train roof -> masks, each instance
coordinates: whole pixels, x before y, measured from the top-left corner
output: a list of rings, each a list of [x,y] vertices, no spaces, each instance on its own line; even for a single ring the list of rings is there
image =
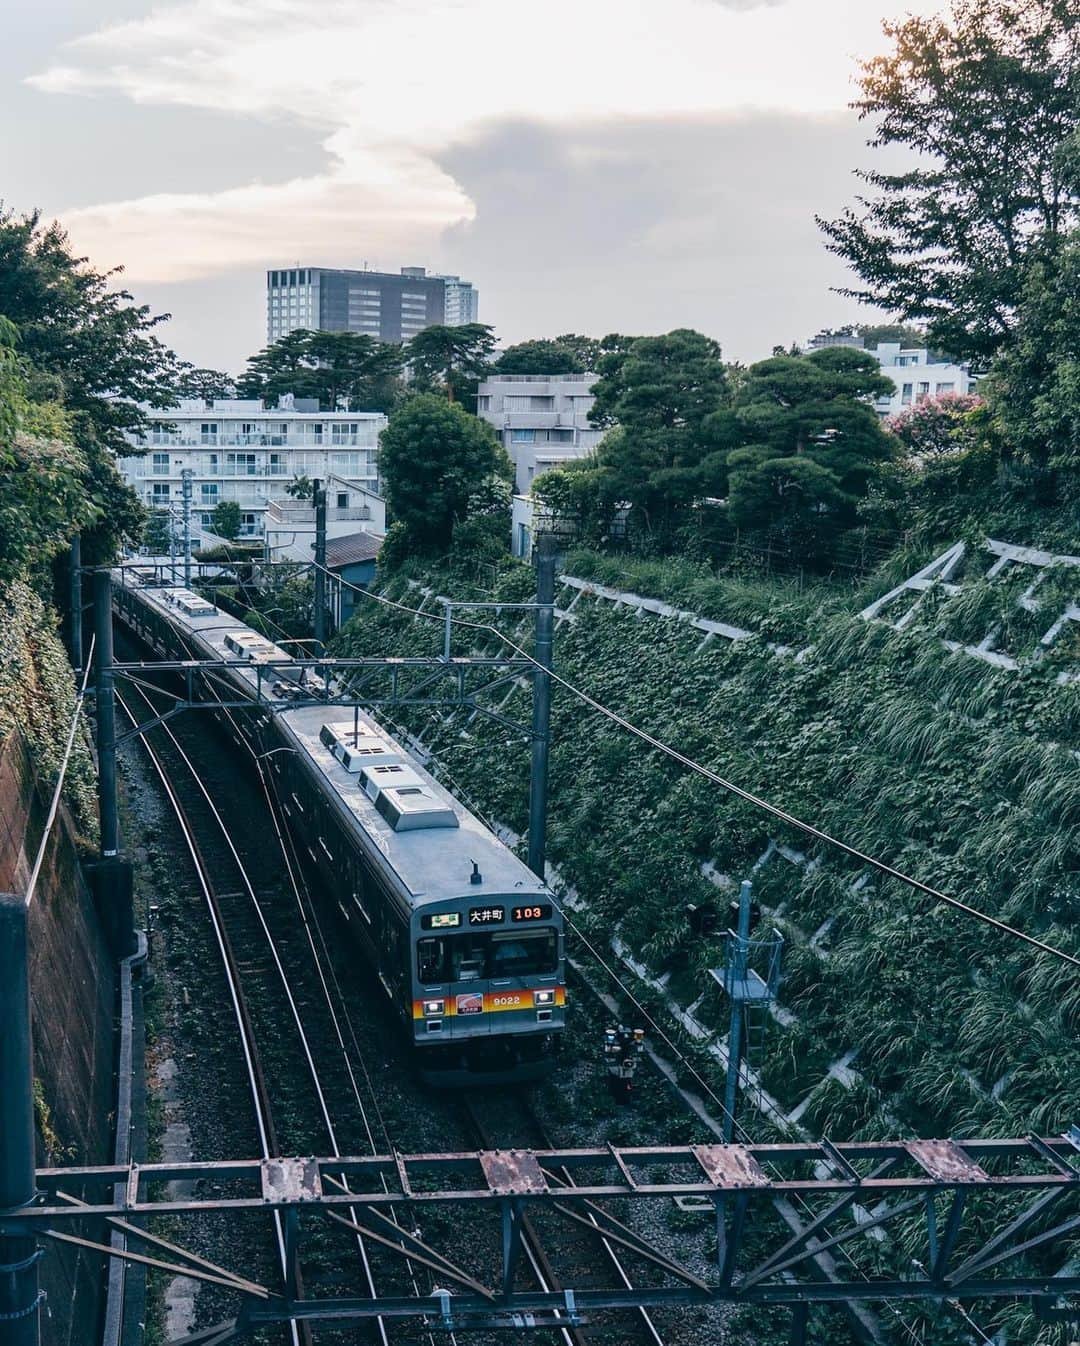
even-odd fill
[[[519,894],[526,898],[549,890],[495,834],[432,776],[369,712],[341,706],[289,707],[288,696],[274,697],[265,674],[261,682],[265,697],[280,704],[277,717],[341,804],[356,820],[398,880],[413,907],[449,899],[475,896],[476,901]],[[126,587],[138,590],[141,600],[165,613],[174,624],[187,629],[212,655],[231,660],[244,657],[249,664],[228,670],[254,690],[258,678],[252,661],[288,659],[288,652],[189,591],[178,588],[154,588],[138,583]],[[480,872],[481,883],[471,883],[474,863]],[[361,730],[354,742],[354,725]]]

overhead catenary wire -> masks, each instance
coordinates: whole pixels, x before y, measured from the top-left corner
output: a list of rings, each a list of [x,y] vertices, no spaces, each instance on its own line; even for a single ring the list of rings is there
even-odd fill
[[[616,712],[552,669],[544,669],[551,680],[614,724],[701,777],[786,824],[930,898],[1046,954],[1080,968],[1080,958],[1045,942],[898,869],[894,866],[836,837],[774,804],[683,753]],[[470,621],[450,616],[454,624],[492,634],[518,656],[538,669],[544,668],[533,656],[491,623]],[[445,615],[410,607],[342,579],[341,583],[374,600],[407,613],[445,624]]]
[[[634,1007],[639,1014],[701,1089],[703,1094],[715,1104],[721,1115],[730,1119],[735,1133],[744,1144],[753,1145],[754,1141],[744,1125],[740,1123],[687,1055],[683,1052],[619,974],[603,956],[569,912],[565,904],[556,898],[556,905],[566,924],[588,950],[594,960]],[[425,617],[443,624],[446,616],[423,611],[374,594],[368,595],[411,615]],[[919,1342],[914,1331],[890,1299],[885,1302],[901,1329],[912,1342]],[[453,619],[456,624],[483,631],[491,631],[501,639],[508,640],[498,630],[485,623],[470,622],[464,619]],[[859,1276],[869,1282],[866,1272],[860,1267],[846,1248],[840,1248],[840,1253]],[[796,1196],[795,1200],[807,1214],[811,1213],[805,1201]],[[522,651],[526,659],[535,664],[535,660]]]
[[[31,905],[59,808],[61,796],[74,746],[77,730],[86,699],[89,675],[93,662],[95,636],[91,636],[81,684],[77,693],[74,709],[69,726],[65,747],[47,816],[24,898],[27,908]]]

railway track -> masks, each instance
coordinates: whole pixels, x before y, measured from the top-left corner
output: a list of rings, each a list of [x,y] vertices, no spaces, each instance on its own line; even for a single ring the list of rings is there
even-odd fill
[[[507,1091],[499,1096],[498,1114],[500,1119],[497,1129],[489,1119],[490,1109],[484,1111],[472,1095],[462,1095],[462,1104],[467,1123],[480,1149],[530,1148],[535,1149],[557,1149],[522,1091]],[[599,1262],[611,1267],[627,1289],[633,1285],[611,1239],[606,1238],[589,1212],[585,1213],[595,1233],[574,1225],[571,1237],[565,1224],[559,1225],[560,1260],[576,1263],[575,1284],[581,1284],[580,1266],[594,1270]],[[591,1346],[600,1335],[619,1346],[635,1346],[638,1342],[653,1346],[665,1346],[663,1337],[649,1311],[641,1306],[630,1316],[620,1314],[617,1327],[598,1327],[595,1335],[589,1326],[562,1325],[558,1330],[565,1346]],[[541,1290],[559,1292],[563,1287],[548,1250],[549,1245],[536,1222],[527,1215],[522,1218],[522,1249]],[[569,1170],[563,1168],[554,1176],[568,1187],[576,1186]]]
[[[325,938],[304,885],[302,864],[276,804],[273,776],[232,714],[225,710],[235,741],[255,766],[277,842],[274,858],[277,887],[286,889],[267,904],[266,848],[254,861],[245,852],[253,840],[232,835],[226,806],[215,801],[235,792],[235,765],[229,779],[220,779],[196,765],[173,728],[162,724],[143,737],[148,755],[178,821],[197,874],[228,983],[263,1154],[316,1152],[349,1153],[377,1149],[350,1056],[360,1051]],[[602,1267],[612,1268],[627,1289],[632,1284],[614,1245],[592,1221],[595,1233],[582,1227],[559,1225],[557,1245],[540,1221],[526,1220],[523,1230],[523,1257],[539,1289],[561,1291],[558,1267],[563,1266],[567,1284],[583,1284]],[[466,1128],[480,1148],[555,1148],[521,1094],[500,1095],[498,1135],[469,1099],[465,1104]],[[548,1330],[567,1346],[664,1345],[664,1339],[647,1309],[607,1316],[587,1325],[560,1324]],[[321,994],[323,1019],[328,1015],[339,1048],[329,1087],[324,1081],[328,1065],[313,1045],[307,1026]],[[341,1149],[328,1099],[352,1096],[365,1134],[349,1137]],[[162,709],[139,687],[119,698],[131,722],[152,718]],[[292,1040],[292,1055],[300,1068],[269,1070],[259,1051],[272,1030],[275,1056],[280,1057],[283,1036]],[[284,896],[289,900],[288,939],[274,938],[274,904]],[[367,1293],[375,1294],[375,1272],[360,1236],[355,1237]],[[299,1270],[286,1265],[284,1232],[277,1221],[275,1235],[284,1277],[298,1287]],[[318,1118],[319,1132],[296,1130],[295,1113]],[[389,1324],[376,1320],[377,1341],[390,1346]],[[380,1107],[365,1066],[363,1072],[374,1108]],[[307,1337],[293,1326],[294,1346]],[[291,1118],[283,1128],[276,1123],[280,1113]],[[299,953],[306,954],[306,967],[298,970]],[[416,1295],[424,1295],[409,1267]],[[555,1176],[572,1187],[569,1172]],[[498,1331],[493,1339],[507,1340],[505,1331]],[[420,1336],[435,1340],[421,1327]]]
[[[363,1148],[354,1144],[342,1151],[323,1078],[326,1062],[316,1063],[316,1051],[302,1011],[311,1011],[295,990],[269,922],[263,897],[218,805],[177,735],[165,725],[142,737],[147,757],[173,812],[205,903],[238,1032],[239,1043],[262,1158],[284,1153],[316,1152],[321,1142],[335,1155]],[[344,1071],[371,1148],[375,1147],[323,968],[318,974],[342,1050],[336,1074]],[[301,1268],[287,1247],[283,1221],[274,1213],[274,1241],[284,1282],[298,1295],[303,1290]],[[133,725],[158,713],[158,707],[140,687],[117,697],[123,711]],[[283,1032],[291,1042],[292,1058],[301,1068],[267,1070],[261,1044],[273,1040],[275,1053],[280,1058]],[[373,1267],[362,1236],[353,1238],[365,1288],[369,1294],[376,1294]],[[310,1327],[289,1324],[293,1346],[311,1342]],[[374,1319],[375,1341],[390,1346],[388,1327],[382,1319]],[[285,1129],[277,1123],[283,1113],[291,1119]]]

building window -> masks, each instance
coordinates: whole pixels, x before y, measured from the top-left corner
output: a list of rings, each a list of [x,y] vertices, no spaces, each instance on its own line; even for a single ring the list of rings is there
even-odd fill
[[[251,535],[255,533],[257,529],[257,514],[253,512],[243,512],[241,515],[241,532],[247,535]]]
[[[255,475],[257,471],[257,455],[253,453],[228,453],[226,457],[226,466],[228,471],[237,475]]]
[[[573,439],[573,430],[566,428],[556,428],[549,431],[549,442],[562,443],[570,443]]]
[[[201,521],[201,527],[204,529],[211,530],[213,526],[213,515],[209,513],[203,513],[200,515]]]
[[[954,393],[955,388],[955,382],[941,382],[936,385],[936,392],[938,395]]]
[[[531,443],[535,442],[535,429],[513,429],[511,432],[511,441],[514,443]]]
[[[168,474],[170,458],[169,453],[154,453],[152,456],[152,472],[156,475]]]
[[[904,383],[902,386],[902,397],[901,399],[903,403],[910,403],[913,391],[913,383]]]
[[[346,492],[338,492],[336,496],[337,508],[342,510],[349,508],[349,494]]]
[[[477,398],[478,406],[478,411],[485,411],[490,410],[491,400],[490,395],[482,395]]]
[[[201,504],[208,506],[216,506],[219,500],[220,491],[220,487],[218,483],[202,483],[200,487],[201,497]]]
[[[930,391],[930,382],[919,382],[919,397],[922,398],[928,396]]]
[[[151,499],[154,504],[168,503],[170,494],[170,488],[168,483],[154,483],[152,487]]]

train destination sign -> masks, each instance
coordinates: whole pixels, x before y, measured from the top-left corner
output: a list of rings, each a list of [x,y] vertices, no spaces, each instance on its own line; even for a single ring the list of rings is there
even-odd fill
[[[506,910],[504,906],[488,906],[469,909],[469,925],[483,925],[501,923],[506,920]]]
[[[517,906],[512,909],[512,921],[517,923],[545,920],[551,919],[553,909],[551,904],[532,904],[534,905]]]
[[[461,917],[460,912],[449,912],[445,913],[436,913],[422,916],[421,921],[422,928],[432,930],[456,928],[460,925]]]

